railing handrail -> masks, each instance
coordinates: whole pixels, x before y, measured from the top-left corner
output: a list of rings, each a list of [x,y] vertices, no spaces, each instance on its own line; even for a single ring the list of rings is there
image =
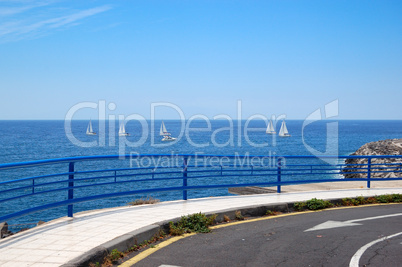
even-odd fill
[[[69,197],[65,200],[52,199],[53,202],[44,205],[39,204],[31,208],[5,215],[0,217],[0,222],[5,219],[14,218],[41,210],[62,206],[68,206],[68,216],[73,216],[73,204],[81,202],[119,196],[131,195],[135,193],[162,192],[178,190],[183,192],[183,199],[187,201],[187,190],[251,186],[276,186],[279,194],[283,185],[325,182],[350,181],[367,181],[367,187],[370,188],[370,181],[391,180],[402,180],[402,177],[377,178],[371,176],[378,173],[402,173],[402,163],[397,162],[381,163],[372,162],[373,159],[383,158],[394,159],[401,159],[402,155],[357,155],[347,156],[329,155],[317,157],[312,155],[248,155],[178,154],[128,154],[126,155],[106,155],[70,157],[11,163],[0,164],[0,171],[21,168],[25,168],[64,163],[68,163],[68,170],[62,171],[9,180],[0,182],[0,186],[5,186],[4,190],[0,191],[5,197],[0,199],[0,203],[27,197],[56,192],[67,191]],[[102,169],[91,169],[75,170],[75,163],[86,161],[113,160],[121,159],[128,160],[146,157],[151,158],[182,159],[174,166],[159,166],[155,164],[149,166]],[[93,188],[97,186],[129,184],[138,182],[161,181],[164,180],[182,180],[182,184],[174,186],[158,184],[155,188],[135,189],[125,187],[126,191],[114,192],[110,191],[96,192],[88,196],[74,196],[74,191],[83,188]],[[360,164],[350,163],[319,164],[315,163],[307,164],[283,164],[283,159],[366,159],[367,163]],[[277,180],[260,180],[225,183],[216,179],[220,183],[204,184],[187,184],[196,179],[201,179],[237,177],[245,178],[254,177],[272,178],[276,176]],[[346,173],[359,174],[367,174],[367,178],[359,178],[329,179],[325,178],[313,179],[308,176],[315,175],[344,174]],[[233,160],[230,164],[207,164],[203,163],[192,165],[189,161],[207,158],[215,159],[226,158]],[[237,164],[235,159],[254,159],[253,158],[271,159],[275,164],[269,166],[250,163]],[[295,175],[307,177],[296,181],[287,181],[282,178]],[[22,190],[29,191],[19,195],[9,192]],[[50,188],[44,186],[64,184],[63,186]],[[92,183],[84,185],[79,184],[93,179]],[[45,180],[61,176],[62,180]],[[104,178],[106,182],[93,182]],[[18,185],[19,181],[24,184]],[[115,179],[110,181],[105,179]]]
[[[265,158],[269,157],[276,158],[317,158],[317,156],[311,155],[277,155],[273,156],[265,155],[225,155],[203,154],[133,154],[126,154],[124,155],[104,155],[84,156],[80,156],[60,158],[39,160],[31,161],[10,163],[6,163],[0,164],[0,169],[7,169],[23,167],[37,166],[58,163],[65,163],[83,161],[94,160],[115,159],[119,158],[122,159],[142,157],[197,157],[195,158],[201,157],[232,158],[254,158],[252,157],[261,158]],[[402,155],[351,155],[347,156],[339,155],[323,155],[318,158],[323,158],[327,159],[334,158],[342,159],[367,158],[402,158]]]

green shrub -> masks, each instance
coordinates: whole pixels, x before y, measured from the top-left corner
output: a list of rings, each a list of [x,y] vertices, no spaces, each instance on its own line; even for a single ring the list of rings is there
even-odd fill
[[[402,194],[392,194],[393,202],[402,202]]]
[[[325,201],[320,199],[313,198],[313,199],[307,201],[306,204],[307,208],[311,210],[313,210],[324,209],[332,206],[332,205],[329,201]]]
[[[131,247],[127,250],[130,252],[139,250],[141,248],[137,245],[135,245]]]
[[[178,225],[172,222],[169,222],[170,234],[174,236],[178,235],[182,235],[182,234],[186,233],[187,229],[184,228],[180,225]]]
[[[360,196],[355,199],[357,204],[357,205],[361,205],[366,204],[366,199],[364,197]]]
[[[393,202],[393,196],[388,194],[384,195],[381,195],[376,197],[377,201],[380,203],[388,203]]]
[[[343,198],[342,201],[342,205],[345,206],[351,206],[353,205],[352,200],[351,198]]]
[[[270,216],[275,215],[275,212],[271,211],[272,210],[267,210],[266,213],[266,215]]]
[[[324,201],[325,207],[326,208],[330,208],[336,206],[334,204],[329,201]]]
[[[366,199],[364,197],[360,196],[359,197],[353,198],[346,198],[342,199],[342,205],[347,206],[356,206],[368,203]]]
[[[304,202],[295,202],[294,204],[294,208],[296,211],[300,211],[305,210],[306,206],[306,203]]]
[[[244,220],[244,216],[242,215],[240,211],[235,211],[235,219],[238,220]]]
[[[122,257],[123,257],[123,253],[117,250],[118,249],[113,249],[111,253],[110,254],[110,258],[112,262],[114,262],[118,260]]]
[[[198,213],[186,216],[182,216],[179,222],[175,223],[171,222],[169,223],[170,229],[170,234],[173,235],[181,235],[185,233],[189,233],[193,232],[204,233],[210,232],[209,226],[213,224],[215,219],[217,215],[213,215],[209,217],[208,217],[200,212],[201,213]]]
[[[350,200],[352,201],[351,202],[353,206],[358,206],[360,203],[360,201],[355,198]]]

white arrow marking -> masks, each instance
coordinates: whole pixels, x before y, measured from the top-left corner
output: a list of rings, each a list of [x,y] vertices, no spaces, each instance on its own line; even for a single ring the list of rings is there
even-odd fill
[[[304,232],[311,231],[328,229],[335,228],[350,226],[354,226],[361,225],[361,224],[348,221],[343,222],[339,221],[329,221],[322,223],[304,231]]]
[[[340,221],[328,221],[317,225],[311,228],[304,231],[304,232],[311,231],[327,229],[343,227],[350,226],[354,226],[361,225],[360,223],[356,223],[356,222],[372,220],[390,217],[401,216],[402,216],[402,213],[397,213],[395,214],[384,215],[380,216],[370,217],[359,219],[350,220],[342,222]]]

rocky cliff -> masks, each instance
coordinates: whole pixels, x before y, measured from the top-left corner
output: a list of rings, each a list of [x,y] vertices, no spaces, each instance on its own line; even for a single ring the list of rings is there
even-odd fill
[[[402,155],[402,139],[389,139],[380,141],[368,143],[359,148],[356,152],[355,152],[350,155]],[[402,177],[401,167],[402,167],[402,158],[388,159],[379,158],[377,159],[372,159],[371,161],[372,169],[371,178],[385,178]],[[359,166],[362,168],[367,168],[367,159],[346,159],[345,164],[350,165],[343,169],[344,178],[367,178],[367,173],[352,173],[360,170],[351,170],[350,168],[360,167],[352,164],[364,164],[364,166]],[[386,166],[385,164],[389,164],[390,162],[396,165],[389,166],[391,165]],[[382,172],[384,171],[393,171],[391,172]],[[401,164],[395,164],[400,162]]]

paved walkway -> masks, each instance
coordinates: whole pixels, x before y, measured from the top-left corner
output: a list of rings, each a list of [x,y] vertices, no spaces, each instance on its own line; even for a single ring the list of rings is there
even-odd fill
[[[310,184],[291,185],[287,186],[282,186],[281,190],[283,193],[296,192],[319,191],[335,190],[350,189],[363,189],[367,188],[367,181],[349,181],[347,182],[330,182]],[[371,181],[371,186],[370,184],[371,189],[384,188],[402,188],[402,180],[391,180],[387,181]],[[269,189],[276,190],[276,187],[268,187]]]
[[[73,219],[65,217],[47,223],[4,239],[0,240],[0,266],[59,266],[88,253],[92,249],[100,245],[114,240],[118,237],[157,223],[177,218],[181,216],[199,212],[210,213],[233,210],[255,206],[285,203],[292,203],[298,201],[305,201],[312,198],[327,199],[335,199],[360,196],[371,196],[394,193],[402,193],[402,187],[394,188],[351,189],[288,193],[222,197],[197,199],[185,201],[174,201],[148,205],[115,208],[79,213],[75,214]]]

